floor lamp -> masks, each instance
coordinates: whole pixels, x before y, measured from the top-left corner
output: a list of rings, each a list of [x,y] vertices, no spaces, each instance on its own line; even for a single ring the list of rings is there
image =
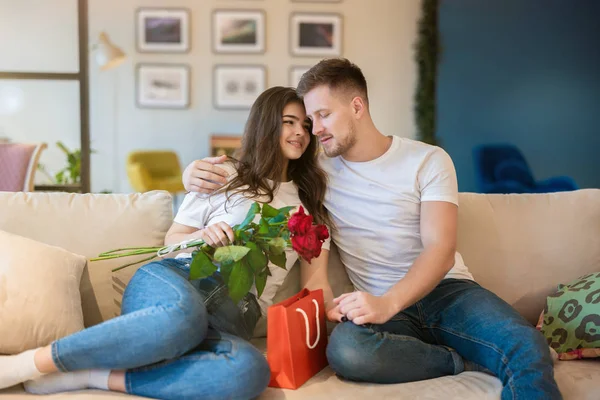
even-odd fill
[[[116,67],[125,61],[126,57],[125,53],[118,47],[111,42],[108,36],[105,32],[101,32],[98,37],[98,41],[89,49],[94,52],[96,62],[99,66],[101,71],[106,71]],[[118,138],[117,127],[118,97],[117,91],[118,87],[118,80],[115,78],[113,92],[113,132],[112,136],[113,166],[113,191],[117,190],[119,186],[118,181],[118,158],[117,154],[118,150],[117,142]]]

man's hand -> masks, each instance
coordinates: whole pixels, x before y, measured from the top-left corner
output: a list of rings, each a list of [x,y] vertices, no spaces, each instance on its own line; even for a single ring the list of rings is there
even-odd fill
[[[388,298],[383,297],[374,296],[365,292],[358,292],[344,293],[332,301],[339,306],[339,312],[347,317],[351,321],[357,325],[362,325],[367,323],[382,324],[388,321],[398,312]]]
[[[227,182],[227,177],[229,174],[221,168],[214,165],[217,164],[222,164],[227,160],[227,156],[224,155],[219,157],[208,157],[201,160],[194,161],[185,168],[182,179],[185,189],[190,192],[195,192],[209,194],[220,188],[224,184]]]

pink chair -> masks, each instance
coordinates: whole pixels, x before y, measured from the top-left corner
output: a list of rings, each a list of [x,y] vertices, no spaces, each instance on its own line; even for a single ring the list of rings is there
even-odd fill
[[[0,143],[0,191],[6,191],[17,192],[19,191],[30,192],[34,190],[34,178],[41,152],[48,146],[44,143],[38,144],[8,143]]]

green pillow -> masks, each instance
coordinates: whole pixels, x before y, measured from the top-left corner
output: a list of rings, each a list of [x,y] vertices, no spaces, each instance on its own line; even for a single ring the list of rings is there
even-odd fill
[[[579,349],[594,348],[600,348],[600,272],[583,276],[569,284],[558,286],[558,292],[548,297],[546,307],[544,311],[543,320],[541,331],[546,338],[550,347],[558,353],[569,353]]]

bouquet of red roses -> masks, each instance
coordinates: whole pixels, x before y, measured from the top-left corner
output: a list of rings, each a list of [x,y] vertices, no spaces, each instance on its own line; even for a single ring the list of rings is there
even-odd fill
[[[159,247],[135,247],[112,250],[101,254],[90,261],[96,261],[147,254],[153,254],[149,257],[117,268],[113,272],[131,265],[152,260],[157,257],[164,257],[174,252],[189,248],[193,248],[189,279],[202,279],[210,276],[218,270],[229,289],[230,296],[237,302],[247,294],[255,283],[259,298],[265,288],[267,277],[271,274],[268,265],[269,261],[282,268],[286,269],[286,260],[285,249],[290,246],[304,259],[309,262],[320,255],[322,244],[330,235],[325,225],[313,225],[313,217],[305,214],[302,205],[298,211],[290,216],[290,211],[295,207],[287,207],[276,209],[267,204],[261,205],[255,202],[250,208],[243,222],[233,227],[235,239],[231,245],[217,248],[213,248],[200,239],[185,241],[175,245]],[[261,215],[258,222],[254,222],[257,214]]]

